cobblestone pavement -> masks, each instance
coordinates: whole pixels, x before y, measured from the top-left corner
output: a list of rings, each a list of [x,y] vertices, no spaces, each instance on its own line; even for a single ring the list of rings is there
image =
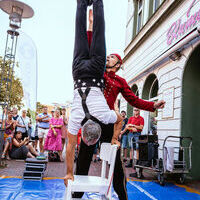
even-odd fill
[[[22,176],[24,170],[25,164],[23,160],[9,160],[11,161],[7,161],[7,167],[5,168],[0,168],[0,176]],[[56,177],[61,178],[65,176],[66,172],[66,166],[65,162],[49,162],[47,166],[47,170],[45,172],[45,176],[43,177]],[[92,162],[89,173],[91,175],[95,175],[100,176],[101,170],[101,162],[95,162],[97,163]],[[200,181],[186,181],[185,186],[187,186],[191,188],[196,190],[196,191],[200,192]],[[144,174],[144,180],[157,180],[157,176],[150,171],[151,172],[146,172],[146,171],[142,174]],[[125,168],[126,176],[132,180],[136,180],[136,178],[130,178],[129,175],[134,170],[131,168]],[[171,181],[173,180],[168,180]]]

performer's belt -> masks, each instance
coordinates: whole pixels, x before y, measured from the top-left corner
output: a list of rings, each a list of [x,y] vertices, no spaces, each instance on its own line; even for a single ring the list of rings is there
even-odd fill
[[[85,87],[98,87],[102,89],[103,91],[104,85],[104,79],[98,79],[92,78],[94,79],[79,79],[74,81],[74,89]]]
[[[89,119],[101,125],[103,123],[101,122],[96,118],[90,114],[88,108],[86,104],[86,100],[91,88],[87,87],[84,93],[80,87],[78,90],[78,91],[82,99],[82,106],[85,113],[85,117],[81,123],[82,127]]]

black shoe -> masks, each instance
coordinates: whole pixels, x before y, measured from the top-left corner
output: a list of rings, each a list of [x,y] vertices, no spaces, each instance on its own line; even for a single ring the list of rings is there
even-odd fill
[[[98,162],[96,161],[98,160],[94,159],[94,163]]]
[[[136,172],[134,173],[130,173],[129,176],[135,178],[137,178],[137,173]]]
[[[127,168],[131,168],[132,167],[132,163],[128,163],[128,164],[124,166]]]
[[[88,4],[87,2],[88,6],[91,6],[93,4],[93,0],[87,0]]]

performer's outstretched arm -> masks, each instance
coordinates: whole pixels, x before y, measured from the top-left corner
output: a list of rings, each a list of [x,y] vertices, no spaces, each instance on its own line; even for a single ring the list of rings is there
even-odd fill
[[[161,100],[156,102],[146,101],[141,99],[134,94],[130,87],[125,80],[121,78],[121,81],[122,87],[121,91],[120,91],[122,95],[126,100],[129,104],[140,109],[152,112],[156,111],[154,110],[156,109],[160,109],[164,108],[165,102],[166,101]]]

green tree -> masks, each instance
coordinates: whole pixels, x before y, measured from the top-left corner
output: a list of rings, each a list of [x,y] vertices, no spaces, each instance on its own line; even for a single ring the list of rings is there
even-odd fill
[[[13,106],[17,106],[20,110],[23,105],[22,101],[23,99],[23,89],[21,81],[17,76],[16,78],[14,71],[12,73],[12,67],[9,67],[10,65],[13,66],[12,65],[11,61],[7,60],[6,59],[5,66],[3,66],[3,60],[1,56],[0,58],[0,84],[1,89],[0,96],[0,101],[3,102],[8,102],[11,107]],[[15,67],[19,67],[17,63],[16,62]],[[10,89],[10,85],[11,83],[11,87]]]

